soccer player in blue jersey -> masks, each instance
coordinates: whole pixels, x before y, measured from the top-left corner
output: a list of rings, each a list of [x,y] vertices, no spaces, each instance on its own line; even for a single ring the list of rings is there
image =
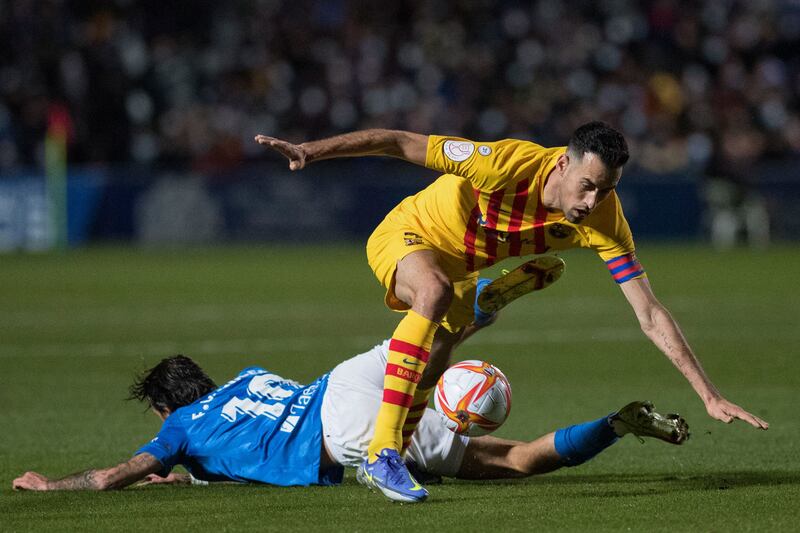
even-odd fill
[[[340,364],[333,371],[304,386],[258,367],[247,368],[219,388],[192,359],[181,355],[167,358],[148,371],[131,388],[131,397],[147,402],[164,423],[157,436],[134,453],[131,459],[109,468],[92,469],[60,479],[51,479],[35,472],[28,472],[13,481],[14,490],[98,490],[119,489],[140,481],[205,484],[218,481],[265,483],[276,485],[329,485],[341,482],[345,466],[357,467],[363,462],[375,429],[375,416],[381,404],[384,372],[389,350],[389,340]],[[488,436],[470,438],[448,431],[440,413],[427,408],[405,457],[421,480],[426,475],[478,479],[493,479],[525,477],[583,463],[628,433],[657,438],[679,445],[688,438],[688,425],[677,415],[660,416],[648,402],[633,402],[619,411],[590,422],[569,426],[529,442],[515,441]],[[169,473],[178,464],[183,465],[190,474]],[[398,473],[405,466],[396,464]],[[404,501],[400,494],[393,500]]]

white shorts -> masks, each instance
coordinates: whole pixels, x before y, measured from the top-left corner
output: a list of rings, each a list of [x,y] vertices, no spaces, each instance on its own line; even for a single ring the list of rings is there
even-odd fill
[[[347,360],[335,367],[331,373],[322,404],[321,413],[324,441],[332,459],[345,466],[357,467],[366,458],[368,446],[373,437],[376,417],[381,404],[384,376],[388,352],[388,340],[376,347],[371,350]],[[432,409],[427,408],[412,438],[406,457],[416,462],[420,469],[430,473],[454,478],[460,467],[469,438],[450,431],[445,425],[443,415]]]

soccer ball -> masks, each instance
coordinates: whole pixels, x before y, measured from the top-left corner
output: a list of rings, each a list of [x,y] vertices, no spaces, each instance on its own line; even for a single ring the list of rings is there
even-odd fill
[[[508,416],[511,406],[511,387],[506,377],[495,365],[479,360],[466,360],[449,367],[438,381],[434,396],[435,408],[445,417],[447,427],[456,433],[472,436],[486,435],[501,426]]]

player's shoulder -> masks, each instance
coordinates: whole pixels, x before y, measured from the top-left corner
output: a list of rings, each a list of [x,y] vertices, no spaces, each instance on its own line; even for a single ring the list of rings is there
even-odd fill
[[[599,204],[593,213],[580,224],[583,233],[588,240],[590,246],[598,252],[604,260],[612,259],[619,255],[633,251],[634,247],[632,234],[628,223],[625,217],[618,197],[614,191],[604,201]]]
[[[566,146],[547,147],[530,140],[516,139],[503,139],[493,144],[499,157],[507,158],[510,161],[514,161],[526,167],[531,165],[538,168],[544,169],[548,169],[554,166],[558,157],[566,151]],[[479,146],[478,152],[481,153]]]
[[[491,144],[500,147],[506,148],[510,147],[518,149],[533,151],[545,151],[550,149],[531,140],[514,138],[506,138],[498,140]]]
[[[486,140],[473,140],[455,136],[441,135],[429,135],[429,148],[434,148],[441,146],[445,154],[451,158],[468,158],[474,154],[486,157],[501,151],[518,150],[525,150],[533,152],[564,149],[565,147],[548,148],[531,140],[515,138],[506,138],[492,141]]]
[[[554,165],[556,160],[560,154],[564,153],[567,147],[546,147],[529,140],[510,138],[483,145],[479,144],[476,151],[482,156],[493,159],[498,163],[511,166],[521,172],[525,173],[531,168],[545,169]]]

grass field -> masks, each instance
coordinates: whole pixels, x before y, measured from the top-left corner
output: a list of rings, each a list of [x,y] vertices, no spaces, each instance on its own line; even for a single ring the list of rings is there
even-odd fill
[[[729,426],[710,420],[690,387],[639,331],[632,312],[599,261],[589,252],[566,253],[567,270],[561,281],[548,290],[513,304],[497,324],[461,348],[459,357],[492,359],[509,375],[515,396],[511,417],[497,435],[529,439],[564,425],[599,417],[633,399],[652,399],[658,408],[680,411],[690,423],[693,438],[682,448],[628,437],[587,465],[517,482],[480,483],[451,481],[431,488],[431,499],[422,506],[393,505],[357,485],[351,472],[341,488],[276,488],[263,486],[151,487],[107,493],[14,493],[10,481],[28,469],[55,476],[120,462],[157,432],[160,422],[140,405],[123,400],[134,373],[178,351],[196,358],[218,382],[250,364],[260,364],[284,376],[307,381],[390,334],[398,317],[382,307],[382,290],[372,278],[360,246],[323,248],[227,248],[176,252],[97,249],[58,255],[16,255],[0,257],[0,530],[211,530],[478,531],[581,530],[686,531],[798,530],[800,522],[800,426],[796,405],[800,384],[800,317],[796,287],[800,249],[785,247],[762,253],[714,253],[698,247],[643,246],[640,255],[658,295],[678,320],[722,393],[771,422],[771,429],[762,433],[740,423]]]

